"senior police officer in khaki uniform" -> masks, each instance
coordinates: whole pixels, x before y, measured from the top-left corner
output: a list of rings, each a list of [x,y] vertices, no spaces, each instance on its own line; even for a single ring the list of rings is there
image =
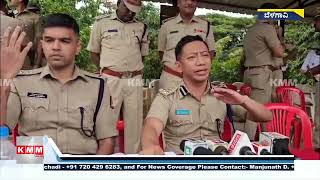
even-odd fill
[[[16,18],[23,21],[30,29],[27,33],[30,38],[34,44],[30,52],[29,51],[27,62],[29,61],[30,64],[26,64],[21,68],[25,70],[32,69],[40,67],[38,61],[43,57],[43,55],[38,53],[42,53],[37,51],[37,47],[38,48],[41,35],[42,27],[42,23],[41,16],[28,10],[27,7],[29,0],[11,0],[11,6],[15,7],[15,8],[18,12],[19,13],[15,15],[15,19]]]
[[[175,17],[167,19],[160,29],[158,37],[158,48],[161,60],[164,65],[164,68],[160,78],[159,87],[165,89],[174,87],[181,82],[182,74],[177,69],[175,63],[176,59],[175,57],[174,50],[177,44],[181,38],[187,35],[198,35],[202,37],[208,44],[211,56],[213,58],[215,54],[215,42],[213,34],[213,28],[208,21],[197,17],[193,15],[195,11],[199,0],[178,0],[179,15]]]
[[[272,72],[275,70],[273,66],[275,62],[275,58],[283,58],[284,52],[284,46],[279,39],[276,32],[275,28],[271,20],[258,20],[248,31],[244,39],[244,45],[245,59],[244,64],[245,68],[243,81],[252,87],[252,89],[250,97],[255,100],[259,102],[264,104],[270,102],[272,97]],[[248,135],[251,140],[253,140],[256,133],[257,123],[250,121],[246,121],[245,127],[245,131]],[[271,9],[276,7],[272,4],[266,3],[261,6],[261,9]]]
[[[110,88],[112,99],[112,106],[114,107],[116,114],[119,114],[122,105],[123,108],[123,116],[125,124],[124,134],[125,138],[125,153],[137,153],[139,149],[143,120],[143,98],[142,81],[143,59],[148,53],[148,48],[149,44],[148,39],[148,34],[146,25],[134,19],[135,14],[141,9],[141,0],[119,0],[116,13],[110,17],[103,16],[97,18],[96,22],[94,23],[87,49],[91,52],[92,61],[99,67],[102,75],[108,78],[108,87]]]
[[[42,44],[44,53],[48,61],[48,65],[42,68],[26,71],[21,71],[13,81],[8,101],[7,116],[6,123],[12,130],[19,122],[19,134],[25,136],[40,136],[47,135],[53,139],[62,153],[75,154],[109,154],[113,153],[114,146],[112,137],[117,135],[116,126],[114,122],[115,117],[110,106],[110,93],[106,86],[105,80],[82,70],[75,66],[75,56],[81,51],[81,43],[79,37],[79,27],[74,19],[68,15],[64,14],[52,14],[47,17],[44,30]],[[8,79],[15,77],[22,65],[24,58],[31,46],[30,42],[24,51],[20,52],[21,40],[25,33],[19,35],[21,28],[17,27],[13,33],[9,41],[9,30],[7,30],[2,41],[1,48],[1,78]],[[4,91],[2,87],[1,92],[6,92],[10,91],[10,86],[6,86]]]
[[[181,155],[182,151],[179,148],[181,141],[188,138],[197,139],[215,139],[219,138],[216,119],[219,119],[223,121],[226,115],[226,103],[231,104],[235,113],[239,116],[244,116],[255,121],[265,122],[272,118],[271,112],[266,109],[263,105],[256,102],[247,97],[241,95],[235,91],[228,89],[210,85],[209,80],[209,75],[211,67],[211,58],[207,44],[200,36],[186,36],[180,40],[175,50],[175,54],[177,58],[177,67],[183,74],[183,81],[173,89],[167,90],[161,89],[152,104],[149,112],[145,121],[142,140],[142,149],[141,154],[163,154],[163,150],[159,146],[158,138],[164,129],[165,143],[166,147],[165,151],[173,151]]]

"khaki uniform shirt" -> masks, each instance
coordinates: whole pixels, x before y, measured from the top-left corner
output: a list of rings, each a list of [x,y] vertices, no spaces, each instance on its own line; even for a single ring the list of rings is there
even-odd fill
[[[273,65],[275,60],[273,56],[271,48],[273,48],[280,42],[277,36],[276,31],[273,25],[268,24],[260,22],[258,22],[250,28],[249,29],[246,36],[244,40],[244,48],[246,59],[244,63],[245,68],[246,67],[258,66],[269,65]]]
[[[148,38],[148,34],[147,29],[143,37],[144,28],[144,24],[136,20],[126,23],[122,22],[115,14],[110,17],[106,16],[106,15],[98,17],[93,26],[89,42],[87,48],[90,52],[99,53],[100,55],[100,68],[106,67],[111,69],[115,71],[134,71],[143,69],[142,56],[148,55],[149,45]]]
[[[169,19],[161,26],[158,37],[158,50],[164,52],[163,58],[162,60],[164,64],[174,68],[176,60],[175,53],[175,48],[179,41],[184,37],[188,35],[197,35],[201,36],[203,40],[207,43],[210,51],[215,50],[215,42],[213,34],[213,26],[211,26],[208,34],[208,21],[198,17],[194,16],[190,23],[184,23],[180,15]]]
[[[81,120],[83,117],[83,130],[93,130],[93,118],[97,103],[100,84],[100,79],[89,73],[81,70],[76,67],[72,79],[64,85],[57,81],[48,66],[28,71],[22,71],[14,80],[14,86],[11,91],[8,102],[7,123],[11,130],[19,122],[19,134],[23,136],[40,136],[47,135],[53,139],[62,153],[79,154],[95,154],[98,146],[97,141],[98,140],[118,135],[117,134],[115,117],[110,107],[110,96],[105,83],[104,94],[100,109],[97,115],[96,121],[95,136],[89,137],[84,134],[81,127]],[[80,112],[83,107],[83,113]]]
[[[179,154],[183,153],[179,147],[182,140],[190,138],[197,139],[218,139],[219,137],[216,120],[220,119],[220,129],[223,133],[223,125],[227,110],[224,102],[217,100],[210,92],[212,85],[208,84],[206,95],[201,98],[200,102],[191,94],[189,92],[183,82],[178,86],[172,90],[168,90],[161,89],[151,105],[147,118],[157,118],[163,123],[166,148],[166,151],[173,151]],[[232,106],[234,113],[238,116],[246,116],[246,110],[240,106]]]

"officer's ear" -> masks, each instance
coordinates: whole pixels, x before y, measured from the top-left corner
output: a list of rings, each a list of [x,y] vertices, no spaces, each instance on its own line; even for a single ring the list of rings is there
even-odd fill
[[[177,60],[175,64],[176,64],[177,70],[178,72],[182,72],[182,69],[180,60]]]
[[[82,47],[82,44],[80,38],[78,38],[76,46],[76,54],[77,56],[80,52]]]

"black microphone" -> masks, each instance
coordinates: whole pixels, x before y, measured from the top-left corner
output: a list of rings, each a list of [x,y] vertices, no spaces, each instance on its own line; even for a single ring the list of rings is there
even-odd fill
[[[193,152],[193,155],[218,155],[209,149],[199,146],[200,147],[195,148]]]
[[[217,146],[213,152],[215,155],[227,155],[228,153],[227,149],[223,146],[218,146],[218,148]]]
[[[240,148],[239,154],[242,155],[255,155],[255,153],[251,151],[251,148],[247,146],[244,146]]]
[[[273,155],[269,152],[267,151],[269,150],[263,149],[260,151],[260,155]]]
[[[185,142],[188,140],[182,140],[180,144],[180,148],[184,153]]]

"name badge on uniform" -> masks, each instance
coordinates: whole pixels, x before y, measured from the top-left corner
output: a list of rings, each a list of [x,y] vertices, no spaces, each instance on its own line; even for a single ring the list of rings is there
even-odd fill
[[[176,109],[175,112],[176,115],[190,115],[191,114],[191,110],[185,109]]]
[[[118,30],[116,29],[109,29],[108,32],[118,32]]]
[[[41,98],[47,98],[47,94],[36,93],[28,92],[27,95],[28,97]]]
[[[178,33],[180,31],[177,30],[175,31],[171,31],[170,34]]]

